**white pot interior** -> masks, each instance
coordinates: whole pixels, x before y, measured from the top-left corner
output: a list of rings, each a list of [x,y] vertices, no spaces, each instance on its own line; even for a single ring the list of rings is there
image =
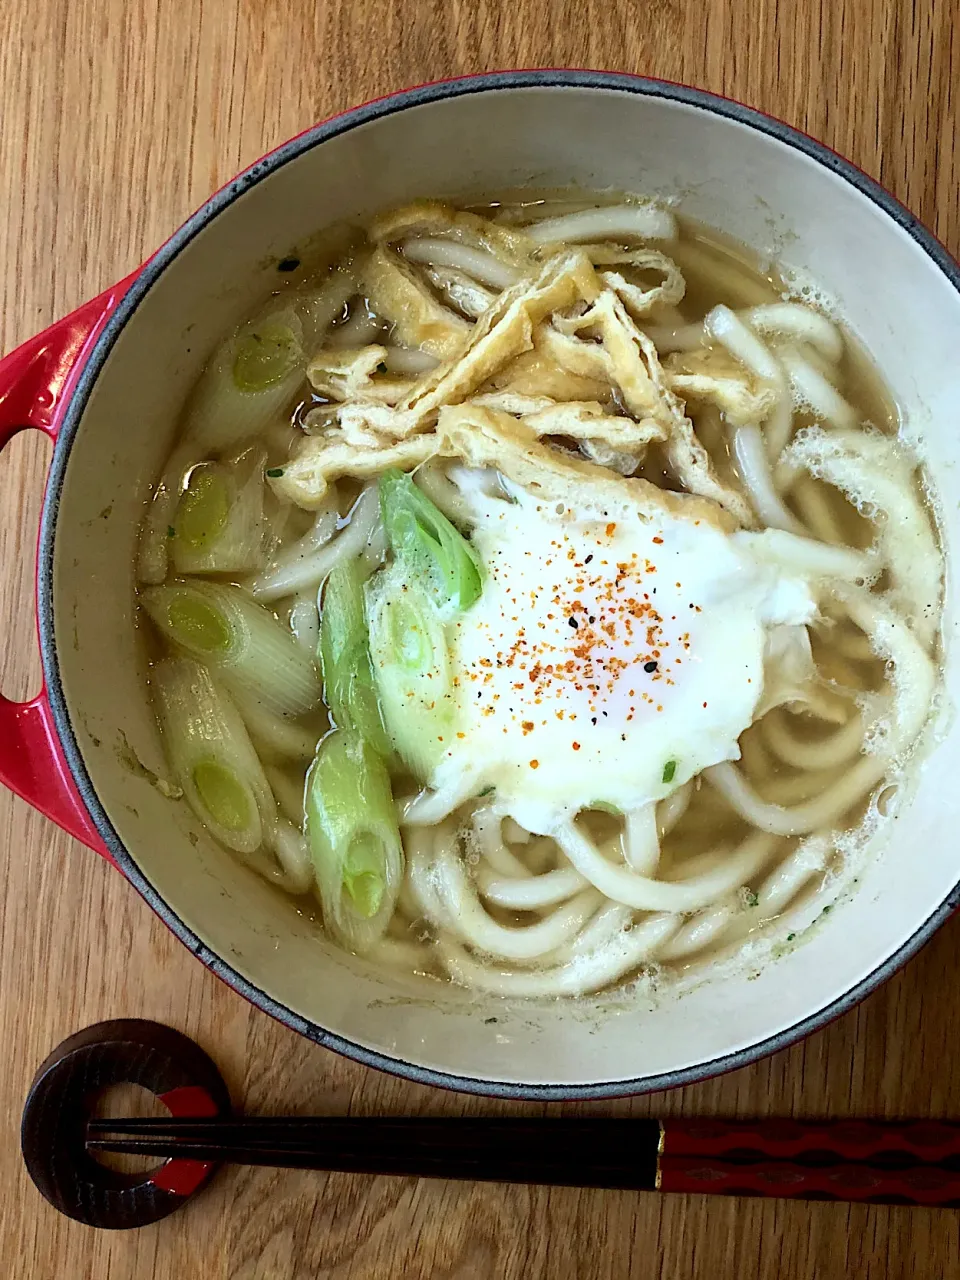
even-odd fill
[[[681,998],[598,998],[569,1003],[508,1004],[432,982],[387,976],[329,945],[316,925],[208,840],[183,802],[168,801],[154,788],[146,771],[163,772],[158,738],[145,695],[132,621],[134,544],[145,495],[162,462],[186,391],[218,336],[277,282],[274,263],[330,222],[363,219],[377,209],[421,195],[474,194],[522,185],[611,187],[677,197],[681,209],[822,282],[881,369],[907,420],[919,432],[936,488],[949,565],[960,564],[960,388],[953,370],[960,345],[960,295],[906,231],[844,179],[784,142],[698,106],[614,89],[527,87],[477,92],[420,105],[362,124],[313,147],[243,194],[182,249],[147,294],[122,332],[94,386],[69,457],[56,526],[54,592],[56,644],[69,716],[90,778],[111,823],[148,881],[199,939],[256,987],[301,1017],[372,1051],[439,1072],[504,1084],[584,1085],[662,1075],[705,1063],[765,1041],[836,1001],[896,952],[942,902],[960,876],[955,840],[960,729],[948,723],[881,855],[866,862],[857,892],[837,906],[803,944],[756,972],[705,983]],[[951,572],[945,626],[948,701],[955,702],[960,675],[953,640],[957,617]]]

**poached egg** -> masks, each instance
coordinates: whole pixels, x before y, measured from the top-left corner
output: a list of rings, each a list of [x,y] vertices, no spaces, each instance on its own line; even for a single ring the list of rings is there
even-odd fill
[[[469,498],[477,516],[471,542],[484,567],[483,590],[474,605],[446,628],[455,715],[429,781],[432,790],[462,799],[492,790],[494,807],[532,832],[547,834],[582,808],[603,807],[627,813],[662,798],[707,767],[739,756],[738,737],[751,723],[763,691],[765,647],[771,627],[808,623],[815,614],[815,599],[802,576],[790,576],[757,553],[757,534],[728,533],[704,520],[665,510],[657,519],[623,506],[609,513],[585,489],[575,511],[504,480],[506,498],[473,488]]]

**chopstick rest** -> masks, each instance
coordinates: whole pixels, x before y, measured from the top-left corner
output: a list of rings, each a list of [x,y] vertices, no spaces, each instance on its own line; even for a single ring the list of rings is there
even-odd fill
[[[168,1215],[207,1185],[217,1162],[177,1156],[150,1173],[124,1174],[110,1169],[93,1158],[87,1150],[87,1126],[99,1096],[112,1085],[137,1084],[153,1093],[175,1117],[229,1117],[231,1107],[228,1089],[216,1065],[194,1041],[171,1028],[148,1020],[127,1019],[98,1023],[64,1040],[40,1066],[28,1093],[21,1124],[21,1149],[30,1177],[47,1200],[65,1215],[95,1227],[117,1229],[146,1226]]]

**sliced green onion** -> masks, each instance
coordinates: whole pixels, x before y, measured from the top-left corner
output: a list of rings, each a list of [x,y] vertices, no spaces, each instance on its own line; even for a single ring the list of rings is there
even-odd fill
[[[414,582],[407,582],[399,565],[377,573],[366,588],[366,608],[371,662],[379,696],[379,703],[389,738],[405,763],[419,780],[428,781],[444,751],[449,749],[454,713],[454,703],[445,634],[440,616],[430,597]]]
[[[303,353],[301,343],[302,330],[299,324],[294,327],[293,318],[274,315],[250,326],[237,340],[233,356],[232,376],[234,384],[239,391],[246,393],[262,393],[277,385],[297,368]]]
[[[384,728],[370,659],[364,603],[364,583],[367,576],[360,561],[353,559],[338,563],[330,573],[324,590],[321,617],[320,654],[324,683],[324,698],[336,725],[356,731],[384,757],[390,755],[390,745]]]
[[[478,598],[481,590],[480,562],[470,545],[441,511],[417,486],[409,476],[393,468],[383,473],[379,482],[380,499],[387,535],[395,558],[403,566],[407,579],[422,578],[444,617],[465,610]]]
[[[301,320],[291,307],[280,308],[274,300],[262,315],[244,325],[216,350],[205,368],[187,405],[184,438],[195,446],[212,453],[221,453],[252,438],[265,428],[273,417],[285,408],[305,374],[306,361]]]
[[[162,661],[153,669],[152,682],[170,766],[193,811],[219,842],[241,854],[252,855],[271,837],[276,823],[276,804],[261,764],[240,717],[227,694],[216,686],[207,668],[186,658]]]
[[[260,465],[254,465],[244,480],[236,468],[213,464],[203,464],[192,469],[179,499],[172,527],[170,553],[176,573],[241,573],[254,572],[263,567],[265,524],[263,502],[263,482]]]
[[[670,760],[665,763],[662,774],[662,782],[669,785],[674,779],[677,768],[677,760]]]
[[[325,927],[344,945],[359,953],[369,950],[383,935],[394,911],[403,876],[402,848],[387,768],[377,753],[356,734],[337,729],[323,740],[306,785],[306,830],[318,886]]]
[[[146,611],[162,633],[190,655],[209,664],[229,688],[236,688],[241,697],[257,699],[266,709],[280,716],[299,716],[311,710],[320,703],[321,687],[317,665],[286,628],[267,610],[236,587],[200,581],[178,581],[167,585],[147,588],[139,596]]]

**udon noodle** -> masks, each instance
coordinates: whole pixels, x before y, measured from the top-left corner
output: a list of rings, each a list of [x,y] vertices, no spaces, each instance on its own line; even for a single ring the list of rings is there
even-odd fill
[[[377,217],[331,265],[298,275],[213,353],[187,405],[183,428],[146,513],[139,557],[140,603],[152,622],[150,683],[175,784],[214,838],[281,890],[318,899],[326,932],[376,962],[511,997],[573,996],[602,990],[651,968],[678,974],[734,952],[749,938],[784,935],[795,911],[830,905],[845,861],[889,820],[895,788],[915,757],[935,698],[942,562],[920,475],[875,373],[835,318],[713,235],[647,200],[558,198],[498,202],[469,210],[423,201]],[[459,687],[451,628],[486,626],[480,603],[497,575],[481,556],[480,526],[493,510],[519,521],[533,493],[539,520],[579,519],[581,498],[652,521],[699,516],[776,583],[801,581],[813,602],[807,621],[770,627],[742,733],[689,777],[681,753],[656,766],[656,788],[634,808],[598,801],[573,810],[558,794],[549,813],[507,800],[470,755],[472,732],[458,732],[464,768],[440,767],[424,676]],[[391,663],[406,664],[403,691],[418,717],[405,727]],[[621,741],[640,759],[655,741],[656,725]],[[584,612],[565,619],[583,644],[596,620]],[[552,771],[552,740],[541,737],[544,771]],[[542,669],[522,663],[518,691]]]

